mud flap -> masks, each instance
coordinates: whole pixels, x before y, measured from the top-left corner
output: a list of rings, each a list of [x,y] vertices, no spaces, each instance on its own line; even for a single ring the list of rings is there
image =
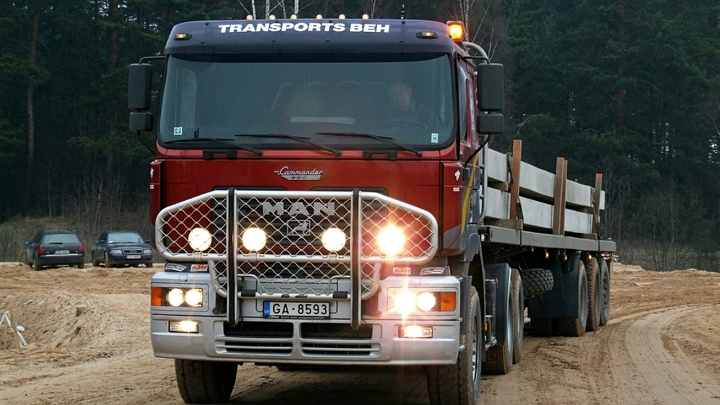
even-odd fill
[[[578,268],[580,257],[580,252],[577,252],[569,257],[567,261],[563,261],[555,260],[549,264],[549,268],[552,272],[554,281],[552,290],[541,295],[528,299],[528,313],[530,318],[573,318],[577,316],[578,308]]]
[[[501,263],[497,264],[490,264],[485,266],[486,279],[495,279],[498,281],[494,308],[497,313],[492,314],[492,321],[495,326],[496,340],[499,342],[505,341],[507,328],[505,326],[509,318],[507,311],[508,305],[507,305],[511,292],[511,267],[506,263]]]

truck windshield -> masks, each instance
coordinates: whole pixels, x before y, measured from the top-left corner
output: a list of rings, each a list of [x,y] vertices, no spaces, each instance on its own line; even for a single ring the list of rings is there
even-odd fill
[[[241,59],[215,56],[175,55],[168,58],[158,133],[160,142],[168,148],[188,148],[190,143],[173,141],[208,138],[229,140],[240,148],[244,145],[259,149],[301,149],[305,148],[358,149],[387,149],[388,144],[363,136],[327,136],[328,133],[360,133],[388,139],[397,144],[417,150],[439,149],[451,143],[455,117],[452,93],[451,62],[447,55],[414,55],[401,60],[378,59],[377,55],[359,56],[335,60],[327,56],[322,61],[269,59],[245,56]],[[290,137],[301,137],[306,142],[287,142]]]

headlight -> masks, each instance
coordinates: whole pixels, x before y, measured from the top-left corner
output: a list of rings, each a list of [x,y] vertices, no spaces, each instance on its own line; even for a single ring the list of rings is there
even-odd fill
[[[328,251],[333,252],[337,252],[345,246],[347,238],[345,233],[340,229],[335,227],[331,227],[324,231],[321,236],[321,240],[324,246]]]
[[[188,242],[190,246],[194,251],[198,251],[202,252],[208,249],[212,242],[212,236],[208,230],[204,228],[195,228],[190,231],[188,238]]]
[[[266,243],[267,239],[266,232],[259,228],[247,228],[242,235],[242,241],[243,245],[247,250],[252,251],[258,251],[264,247]]]
[[[155,306],[190,307],[198,308],[202,306],[204,298],[204,293],[202,288],[181,288],[177,287],[173,288],[163,287],[152,287],[151,305]]]
[[[109,254],[116,255],[120,255],[122,254],[122,250],[118,249],[111,249],[109,252]]]
[[[377,238],[380,250],[388,256],[395,256],[402,251],[405,240],[405,236],[401,230],[394,226],[387,226],[381,230]]]
[[[389,311],[398,312],[404,316],[414,313],[423,313],[432,311],[437,312],[453,312],[456,308],[456,292],[424,292],[401,289],[388,292],[391,299]]]
[[[144,255],[148,255],[152,254],[152,253],[151,249],[144,249],[143,252]]]

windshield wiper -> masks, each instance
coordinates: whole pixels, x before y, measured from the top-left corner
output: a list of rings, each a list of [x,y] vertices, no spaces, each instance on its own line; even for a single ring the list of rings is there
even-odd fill
[[[421,152],[415,149],[408,146],[403,145],[396,142],[390,137],[374,135],[366,133],[344,132],[316,132],[316,134],[321,135],[341,136],[356,137],[360,137],[373,139],[380,142],[392,145],[402,150],[408,151],[413,153],[417,156],[421,156]]]
[[[294,140],[298,142],[308,144],[327,151],[331,152],[337,156],[341,156],[341,151],[327,146],[316,143],[311,141],[309,137],[297,136],[285,134],[269,133],[267,134],[236,134],[235,137],[255,137],[259,138],[263,137],[270,138],[278,138],[289,139]]]
[[[208,141],[225,146],[234,150],[241,149],[246,151],[251,152],[259,156],[262,155],[262,150],[243,145],[239,145],[234,143],[234,139],[226,138],[190,138],[186,139],[181,139],[166,141],[163,143],[170,144],[193,143],[201,143],[205,141]]]

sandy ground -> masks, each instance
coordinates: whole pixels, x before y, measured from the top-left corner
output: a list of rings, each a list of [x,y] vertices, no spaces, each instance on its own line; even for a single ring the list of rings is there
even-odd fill
[[[611,320],[607,326],[578,338],[535,338],[526,333],[524,359],[506,376],[484,376],[480,404],[720,404],[720,274],[689,270],[666,273],[647,272],[639,268],[615,264],[612,275]],[[149,280],[155,269],[58,268],[37,272],[23,264],[0,263],[0,314],[12,307],[30,347],[16,350],[4,325],[0,335],[0,404],[183,404],[176,387],[172,360],[154,358],[149,337]],[[281,372],[273,367],[241,366],[230,403],[257,404],[428,404],[424,375],[420,368],[339,368]]]

